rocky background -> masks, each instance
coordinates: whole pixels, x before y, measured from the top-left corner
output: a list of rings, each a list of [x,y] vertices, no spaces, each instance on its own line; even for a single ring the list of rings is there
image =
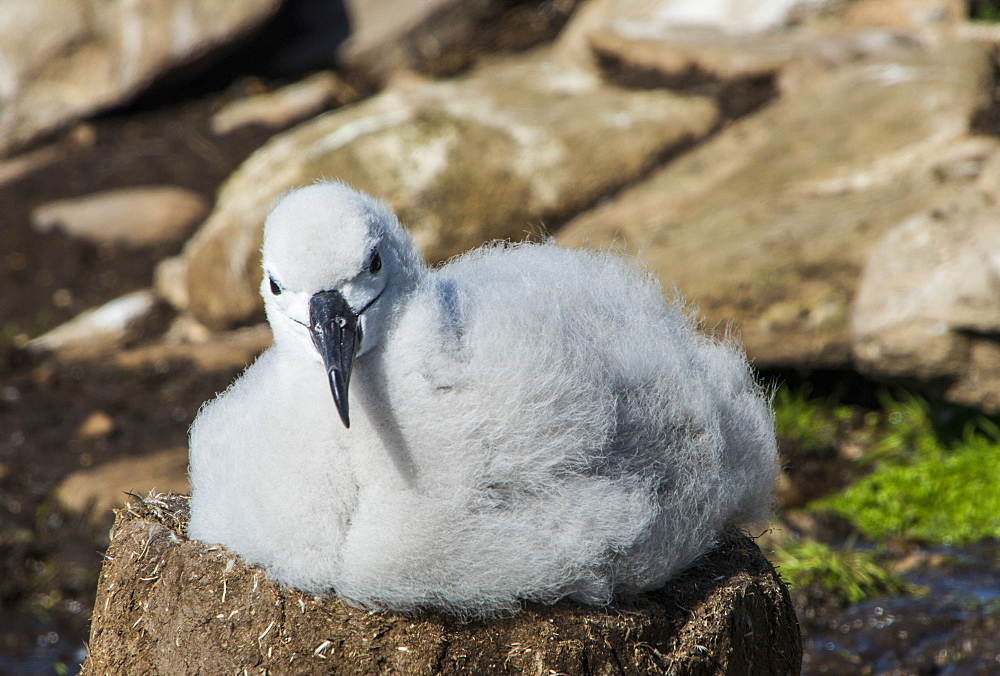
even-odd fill
[[[1000,120],[996,73],[1000,27],[970,18],[999,18],[1000,10],[980,0],[658,0],[422,0],[418,2],[307,0],[154,0],[138,3],[67,0],[0,0],[0,567],[0,673],[76,673],[112,509],[130,492],[186,490],[186,430],[201,403],[223,389],[270,341],[257,291],[261,220],[278,193],[320,177],[343,179],[386,200],[408,225],[431,263],[491,240],[553,237],[564,246],[614,248],[641,261],[700,307],[708,327],[738,334],[765,378],[845,383],[869,403],[876,384],[900,384],[930,399],[1000,415]],[[942,647],[907,653],[912,634],[847,648],[823,640],[823,630],[871,619],[855,608],[818,615],[803,605],[807,671],[830,667],[873,673],[932,665]],[[941,646],[998,634],[996,613],[951,618]],[[816,489],[806,473],[790,471],[781,492],[788,508]],[[783,511],[776,530],[836,532],[837,524],[802,523]],[[835,483],[846,452],[815,472]],[[987,665],[997,642],[975,643]]]

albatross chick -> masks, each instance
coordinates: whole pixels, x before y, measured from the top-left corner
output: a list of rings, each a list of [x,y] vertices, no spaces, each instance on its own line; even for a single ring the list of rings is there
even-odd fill
[[[433,271],[425,266],[408,234],[385,205],[340,183],[320,183],[284,195],[266,220],[261,291],[275,342],[227,391],[201,409],[190,434],[192,496],[190,537],[226,546],[285,584],[313,593],[332,591],[366,607],[411,611],[426,607],[475,618],[515,609],[521,600],[552,602],[567,596],[589,604],[609,604],[614,597],[658,588],[712,547],[721,528],[767,518],[777,466],[772,411],[740,348],[705,335],[677,302],[666,302],[654,277],[609,254],[565,250],[550,244],[497,244],[474,250]]]

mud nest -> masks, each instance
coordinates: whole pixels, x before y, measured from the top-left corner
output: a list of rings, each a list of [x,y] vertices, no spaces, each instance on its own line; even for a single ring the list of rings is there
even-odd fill
[[[438,614],[411,616],[357,609],[334,596],[316,597],[274,584],[259,567],[248,567],[232,552],[185,538],[189,498],[169,495],[133,498],[127,508],[118,511],[97,592],[88,655],[82,674],[362,674],[366,673],[413,674],[799,674],[802,648],[797,622],[785,585],[751,538],[735,530],[723,534],[717,547],[662,589],[605,609],[564,601],[554,605],[527,604],[512,617],[464,623]]]

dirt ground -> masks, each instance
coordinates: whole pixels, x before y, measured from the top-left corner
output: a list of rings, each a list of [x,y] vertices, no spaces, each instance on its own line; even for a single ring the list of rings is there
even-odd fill
[[[80,124],[42,147],[55,149],[55,161],[0,186],[0,437],[0,568],[5,574],[0,577],[0,672],[23,673],[60,660],[73,667],[85,638],[101,551],[106,544],[106,532],[78,518],[61,513],[51,499],[52,490],[69,473],[107,460],[185,444],[187,428],[201,403],[226,387],[238,370],[208,374],[181,360],[167,360],[128,370],[101,361],[68,363],[30,356],[18,346],[84,310],[151,284],[154,265],[161,258],[178,252],[183,242],[143,249],[89,244],[57,233],[39,234],[30,227],[31,210],[48,201],[118,187],[169,184],[191,189],[212,200],[221,181],[270,135],[261,128],[248,129],[220,138],[208,130],[209,115],[227,100],[262,85],[248,80],[220,94],[151,111],[128,111]],[[81,423],[94,411],[104,411],[114,422],[115,431],[107,437],[82,441],[74,438]]]

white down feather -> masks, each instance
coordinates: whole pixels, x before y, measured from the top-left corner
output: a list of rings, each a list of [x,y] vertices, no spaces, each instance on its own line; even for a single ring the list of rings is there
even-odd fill
[[[424,267],[406,231],[384,205],[339,183],[321,183],[285,195],[266,220],[262,293],[276,342],[229,389],[202,409],[191,430],[191,537],[228,547],[287,585],[313,592],[332,591],[366,606],[404,611],[433,607],[471,618],[515,609],[520,600],[552,602],[567,595],[589,604],[608,604],[615,596],[658,588],[712,547],[720,528],[767,518],[777,466],[772,413],[739,348],[704,335],[678,302],[666,302],[654,277],[611,255],[562,249],[550,244],[492,245],[468,253],[433,271]],[[350,384],[351,427],[345,428],[337,414],[323,363],[310,338],[308,302],[313,293],[339,289],[355,310],[373,302],[361,315],[363,333]],[[365,268],[372,251],[378,251],[383,268],[374,274]],[[281,284],[281,295],[271,293],[271,277]]]

